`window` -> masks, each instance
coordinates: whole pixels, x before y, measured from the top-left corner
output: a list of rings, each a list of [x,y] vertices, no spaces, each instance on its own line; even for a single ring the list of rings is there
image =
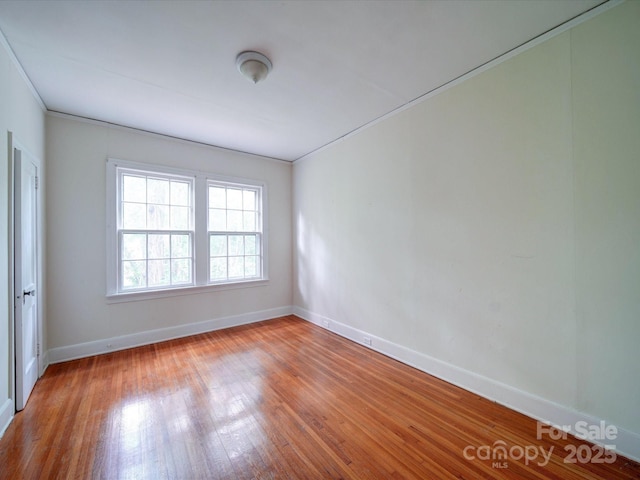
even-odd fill
[[[219,182],[209,182],[208,189],[208,224],[209,246],[209,282],[222,282],[234,279],[244,279],[259,278],[261,274],[260,249],[261,241],[260,188],[238,185],[232,185]]]
[[[123,168],[118,170],[118,184],[119,188],[118,215],[119,291],[125,291],[193,284],[193,244],[194,238],[193,223],[193,178],[162,175]]]
[[[265,221],[263,213],[266,186],[258,182],[110,159],[107,164],[108,181],[107,276],[109,298],[133,298],[183,293],[199,289],[266,281],[263,230]]]

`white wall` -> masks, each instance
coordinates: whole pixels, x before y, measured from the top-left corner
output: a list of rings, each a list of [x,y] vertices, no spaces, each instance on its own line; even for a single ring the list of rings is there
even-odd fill
[[[21,145],[44,162],[44,145],[45,141],[44,124],[44,112],[30,89],[13,62],[3,38],[0,38],[0,253],[0,272],[6,272],[0,276],[0,315],[0,435],[6,427],[6,423],[13,414],[13,404],[10,400],[13,388],[13,380],[11,355],[13,354],[13,341],[10,320],[10,311],[14,307],[8,288],[14,280],[9,267],[10,263],[9,250],[9,228],[11,220],[9,216],[9,189],[12,176],[8,144],[8,131],[12,132]]]
[[[567,412],[578,412],[611,422],[629,432],[633,443],[640,439],[640,384],[638,380],[640,325],[640,78],[640,2],[627,2],[429,99],[294,164],[295,306],[302,315],[343,331],[366,333],[388,349],[416,353],[474,383],[476,391],[520,392],[508,401],[498,393],[498,399],[530,414],[529,401]],[[626,452],[640,458],[640,442]]]
[[[640,433],[640,125],[640,1],[631,1],[572,31],[572,74],[575,198],[576,266],[576,310],[578,381],[577,408],[611,420]]]
[[[224,318],[289,308],[292,302],[291,230],[291,164],[275,161],[113,126],[66,117],[47,115],[47,148],[48,168],[47,213],[49,217],[47,249],[49,255],[47,285],[49,294],[47,308],[50,350],[54,361],[76,354],[88,354],[104,350],[109,339],[160,329],[169,329],[168,337],[176,333],[176,327]],[[108,304],[106,300],[106,202],[106,161],[107,157],[208,171],[225,175],[261,180],[267,182],[269,217],[269,283],[265,286],[211,292],[126,303]],[[92,342],[85,350],[68,348]]]

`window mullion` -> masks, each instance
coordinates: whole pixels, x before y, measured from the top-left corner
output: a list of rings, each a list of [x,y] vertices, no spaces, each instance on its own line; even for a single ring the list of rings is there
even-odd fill
[[[208,208],[207,189],[207,181],[205,176],[197,176],[195,180],[194,205],[194,255],[195,285],[206,285],[208,282],[208,269],[209,263],[207,221]]]
[[[149,233],[145,232],[145,269],[146,272],[145,277],[145,288],[149,288],[149,237]]]

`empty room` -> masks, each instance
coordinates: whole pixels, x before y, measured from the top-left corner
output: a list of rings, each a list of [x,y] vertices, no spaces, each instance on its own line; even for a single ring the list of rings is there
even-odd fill
[[[639,479],[640,471],[640,0],[92,0],[1,0],[0,9],[0,252],[0,399],[0,479],[278,479],[282,478],[417,479]]]

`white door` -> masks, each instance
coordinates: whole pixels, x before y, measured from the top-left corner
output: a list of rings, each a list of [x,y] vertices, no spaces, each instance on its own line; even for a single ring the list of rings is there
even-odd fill
[[[15,148],[14,152],[15,180],[15,245],[14,277],[15,281],[15,317],[16,387],[16,410],[23,410],[38,377],[38,356],[37,265],[37,167],[25,152]]]

